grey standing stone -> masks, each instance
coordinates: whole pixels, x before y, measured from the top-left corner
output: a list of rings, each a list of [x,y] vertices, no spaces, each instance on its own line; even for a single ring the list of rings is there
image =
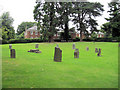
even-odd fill
[[[101,49],[99,47],[99,51],[97,55],[97,56],[101,56]]]
[[[95,53],[98,53],[98,48],[95,48]]]
[[[9,49],[12,49],[12,44],[9,44]]]
[[[120,44],[119,42],[119,46],[120,48]]]
[[[86,50],[89,51],[89,47],[86,47]]]
[[[79,50],[77,49],[75,49],[74,54],[74,58],[79,58]]]
[[[57,43],[56,47],[59,48],[59,45]]]
[[[62,50],[60,50],[60,48],[55,47],[54,60],[54,61],[59,62],[61,62],[62,58]]]
[[[15,49],[10,49],[10,54],[11,58],[16,58],[16,56]]]
[[[75,43],[73,43],[73,49],[75,49]]]
[[[39,44],[37,44],[36,43],[35,48],[38,48]]]

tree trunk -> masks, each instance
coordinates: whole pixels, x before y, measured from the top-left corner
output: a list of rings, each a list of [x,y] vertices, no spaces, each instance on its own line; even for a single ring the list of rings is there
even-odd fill
[[[49,36],[49,40],[47,41],[51,42],[54,42],[53,36]]]
[[[66,42],[68,42],[69,36],[68,23],[67,21],[65,24],[64,36],[65,35]]]
[[[82,39],[82,29],[80,32],[80,42],[84,41]]]

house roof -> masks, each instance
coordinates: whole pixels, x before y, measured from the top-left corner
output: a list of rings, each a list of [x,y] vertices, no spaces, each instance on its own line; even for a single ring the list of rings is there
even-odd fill
[[[37,31],[37,26],[33,26],[33,27],[27,29],[26,31]]]

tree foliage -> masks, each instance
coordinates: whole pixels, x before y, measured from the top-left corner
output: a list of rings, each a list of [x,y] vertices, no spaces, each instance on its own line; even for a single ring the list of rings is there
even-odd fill
[[[13,21],[14,21],[12,17],[11,18],[9,12],[5,12],[5,14],[4,12],[0,18],[0,28],[2,31],[2,37],[3,41],[5,38],[6,40],[13,39],[15,35],[15,31],[13,25],[12,27]]]
[[[18,35],[22,34],[25,30],[26,29],[30,28],[36,24],[36,22],[23,22],[19,25],[18,26],[17,31],[17,35]]]
[[[33,14],[34,12],[34,19],[38,22],[37,26],[38,24],[38,29],[41,28],[42,28],[41,34],[42,32],[43,36],[44,37],[49,39],[49,42],[52,42],[53,41],[53,37],[56,32],[57,32],[57,28],[55,27],[57,27],[58,19],[56,13],[56,9],[57,11],[56,7],[57,3],[55,2],[47,2],[43,3],[39,2],[39,4],[38,2],[34,9]]]
[[[88,33],[87,29],[90,28],[91,34],[95,31],[97,31],[97,28],[96,28],[98,24],[97,21],[96,19],[95,21],[95,17],[100,16],[101,16],[101,12],[104,11],[103,7],[104,6],[99,3],[95,3],[85,2],[81,2],[77,3],[79,2],[74,2],[73,9],[73,18],[74,16],[73,21],[76,26],[78,31],[80,31],[80,41],[82,41],[82,34],[88,34]]]
[[[106,33],[111,34],[112,34],[113,37],[117,37],[120,36],[120,3],[116,2],[112,2],[108,4],[110,9],[108,12],[109,12],[110,17],[105,19],[109,22],[105,24],[104,23],[102,27],[105,32],[106,30]]]
[[[82,34],[88,34],[88,33],[87,29],[90,28],[91,33],[97,31],[97,26],[98,24],[96,19],[95,21],[95,17],[100,16],[102,11],[104,11],[103,9],[103,5],[102,5],[99,3],[82,2],[47,2],[43,3],[39,2],[40,3],[37,3],[35,7],[33,13],[34,11],[34,18],[38,23],[38,28],[42,28],[42,31],[43,37],[49,37],[47,38],[52,39],[53,35],[60,29],[64,30],[64,36],[67,42],[69,38],[69,21],[71,21],[72,20],[76,26],[78,31],[80,31],[81,40],[82,42]]]

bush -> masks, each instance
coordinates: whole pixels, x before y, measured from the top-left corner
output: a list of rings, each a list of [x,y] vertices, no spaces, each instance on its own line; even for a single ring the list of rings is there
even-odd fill
[[[25,43],[38,42],[45,42],[45,40],[37,39],[11,39],[7,42],[10,43]],[[7,43],[2,43],[5,44]]]
[[[1,43],[2,41],[2,44],[8,44],[10,42],[7,40],[0,40]]]

